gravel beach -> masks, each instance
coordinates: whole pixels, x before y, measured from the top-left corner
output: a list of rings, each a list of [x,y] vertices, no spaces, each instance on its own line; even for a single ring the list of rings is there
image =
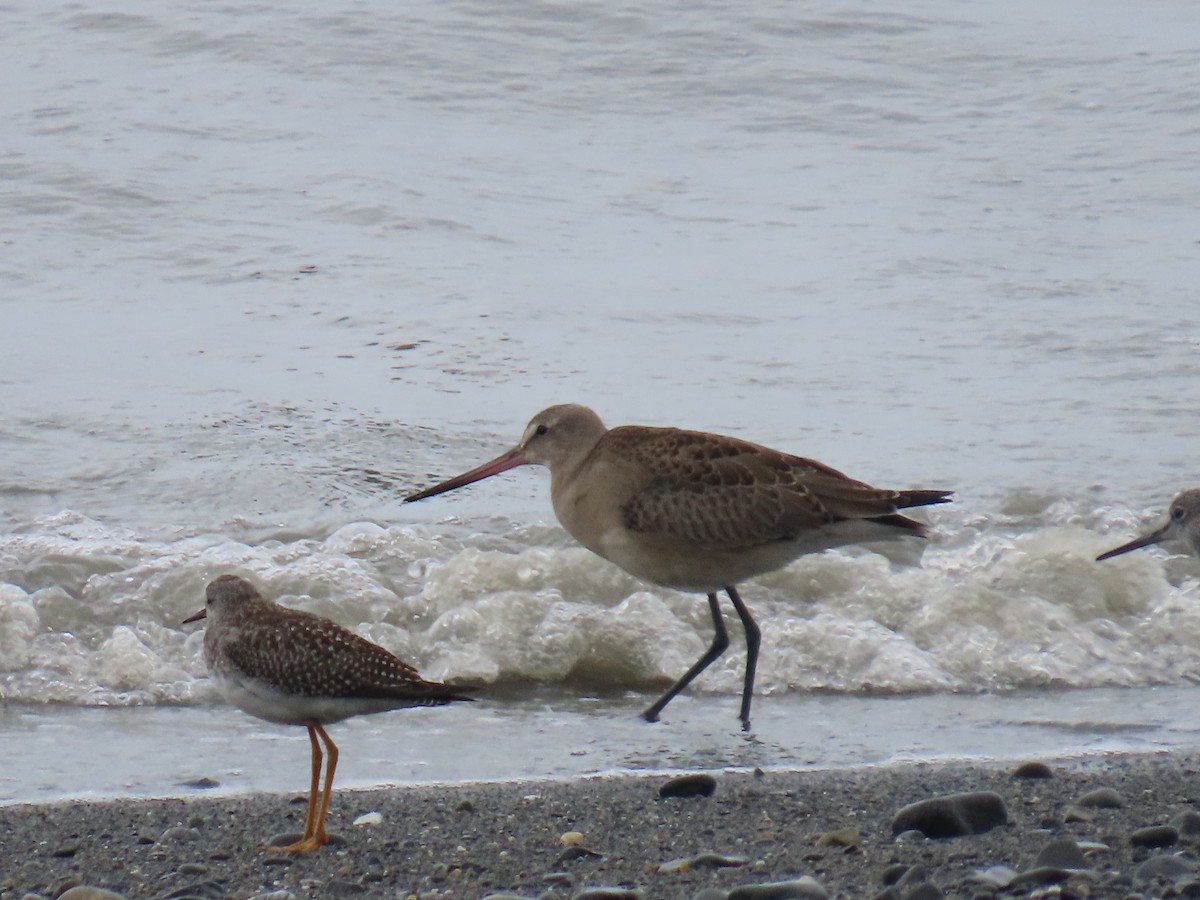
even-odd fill
[[[684,797],[660,797],[666,777],[598,777],[566,781],[407,787],[366,791],[335,791],[329,826],[341,840],[311,855],[290,857],[263,848],[278,834],[302,830],[304,797],[259,796],[7,806],[0,809],[0,898],[109,898],[97,887],[128,898],[371,897],[404,898],[625,897],[747,900],[790,897],[895,898],[1079,897],[1106,898],[1200,896],[1199,759],[1163,753],[997,766],[929,762],[869,769],[807,772],[719,772],[680,784]],[[964,793],[967,800],[945,800],[895,821],[902,807]],[[930,834],[945,828],[984,832],[952,837],[925,837],[912,823]]]

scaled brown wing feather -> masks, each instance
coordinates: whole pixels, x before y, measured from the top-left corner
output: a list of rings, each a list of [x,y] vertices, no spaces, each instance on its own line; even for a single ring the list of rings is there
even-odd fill
[[[849,519],[873,519],[889,516],[899,508],[921,504],[905,502],[906,492],[888,489],[880,489],[837,473],[829,474],[819,469],[811,469],[815,462],[801,457],[788,457],[795,478],[803,480],[803,485],[832,517],[834,521]],[[946,492],[935,492],[940,495]]]
[[[656,429],[652,439],[634,440],[616,428],[608,434],[624,441],[620,451],[636,458],[638,465],[652,475],[622,509],[625,525],[634,531],[666,535],[713,547],[753,546],[793,538],[804,531],[845,519],[886,517],[895,513],[897,492],[875,489],[816,461],[788,455],[737,439],[674,429]]]

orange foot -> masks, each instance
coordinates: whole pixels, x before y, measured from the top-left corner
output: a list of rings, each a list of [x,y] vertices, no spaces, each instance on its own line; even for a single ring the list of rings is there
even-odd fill
[[[315,851],[328,842],[328,839],[323,836],[315,835],[311,837],[305,838],[283,847],[274,848],[277,852],[290,853],[307,853]]]
[[[330,837],[322,830],[311,835],[295,833],[275,835],[260,849],[265,852],[282,853],[306,853],[315,851],[325,844],[339,840],[338,836]]]

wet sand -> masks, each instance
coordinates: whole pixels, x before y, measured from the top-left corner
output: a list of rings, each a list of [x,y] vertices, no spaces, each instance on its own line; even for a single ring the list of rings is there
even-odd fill
[[[341,841],[307,856],[285,856],[262,848],[267,838],[302,828],[305,798],[279,795],[9,806],[0,808],[0,898],[55,897],[75,885],[98,886],[128,897],[246,898],[277,891],[299,897],[479,898],[490,895],[570,898],[589,888],[608,888],[595,897],[704,898],[775,896],[867,898],[1033,896],[1058,884],[1056,896],[1110,898],[1200,895],[1200,875],[1190,874],[1200,851],[1200,837],[1188,834],[1200,794],[1197,756],[1162,753],[1048,762],[1049,778],[1015,777],[1016,766],[927,763],[871,769],[807,772],[716,772],[712,795],[660,799],[664,777],[617,777],[336,791],[328,823]],[[999,794],[1009,821],[982,834],[937,839],[893,832],[893,819],[902,806],[936,796],[979,791]],[[1083,863],[1037,866],[1039,853],[1063,837],[1075,843]],[[789,892],[756,895],[736,887],[795,881]],[[380,814],[379,824],[352,824],[370,812]]]

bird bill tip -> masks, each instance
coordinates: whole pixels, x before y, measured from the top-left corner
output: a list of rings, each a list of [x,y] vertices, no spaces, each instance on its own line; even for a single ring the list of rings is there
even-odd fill
[[[406,496],[402,502],[413,502],[454,490],[522,465],[527,463],[522,447],[516,447],[497,458],[473,469],[428,488]]]
[[[207,618],[207,613],[206,609],[201,609],[200,611],[184,619],[181,624],[189,624]]]
[[[1160,530],[1138,538],[1098,555],[1095,561],[1102,561],[1148,546],[1161,542],[1165,536]]]

